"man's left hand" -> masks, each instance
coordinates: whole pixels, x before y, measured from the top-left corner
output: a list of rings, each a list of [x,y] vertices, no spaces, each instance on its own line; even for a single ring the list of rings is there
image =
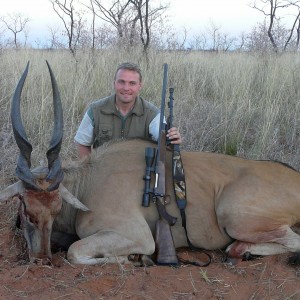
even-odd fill
[[[173,144],[180,144],[182,143],[182,139],[180,134],[177,128],[175,127],[173,127],[169,129],[167,133],[167,136],[170,140],[172,145]]]

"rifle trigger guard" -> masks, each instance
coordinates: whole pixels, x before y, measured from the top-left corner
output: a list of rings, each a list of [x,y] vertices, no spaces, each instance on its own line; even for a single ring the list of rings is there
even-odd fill
[[[170,226],[172,226],[176,223],[177,219],[177,218],[169,214],[168,213],[165,208],[165,205],[161,202],[164,202],[164,198],[160,199],[159,197],[156,197],[156,204],[160,218],[164,219]]]

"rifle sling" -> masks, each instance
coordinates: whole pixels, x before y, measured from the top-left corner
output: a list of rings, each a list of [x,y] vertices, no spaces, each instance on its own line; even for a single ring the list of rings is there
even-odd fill
[[[174,145],[173,149],[172,158],[173,181],[174,190],[175,194],[176,202],[181,214],[182,222],[182,227],[184,228],[187,240],[188,245],[191,250],[205,253],[208,257],[208,262],[200,266],[205,266],[209,265],[211,261],[211,257],[208,253],[204,252],[202,248],[196,247],[192,244],[188,236],[186,225],[186,216],[185,209],[187,204],[185,176],[179,147],[178,145]]]

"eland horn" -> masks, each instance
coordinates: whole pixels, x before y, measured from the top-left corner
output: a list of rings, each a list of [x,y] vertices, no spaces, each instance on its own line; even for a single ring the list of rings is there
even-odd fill
[[[20,152],[16,170],[16,174],[20,180],[22,180],[26,188],[40,191],[42,189],[37,185],[35,177],[30,169],[31,165],[31,158],[32,146],[28,140],[25,130],[22,123],[20,109],[21,94],[28,73],[29,65],[29,61],[17,85],[12,101],[11,112],[12,129],[13,127],[14,136]],[[56,81],[52,71],[48,62],[46,61],[50,74],[52,84],[54,112],[54,126],[49,148],[47,152],[48,166],[49,171],[46,180],[51,183],[47,189],[49,191],[56,189],[63,178],[63,173],[61,167],[61,162],[59,156],[59,154],[61,147],[63,132],[63,117],[61,101]]]
[[[61,167],[61,161],[59,155],[61,149],[61,145],[63,136],[63,111],[59,92],[56,80],[53,73],[48,61],[46,61],[49,71],[51,79],[53,95],[54,115],[54,125],[53,132],[49,148],[46,155],[47,155],[49,173],[46,180],[52,183],[48,188],[49,191],[57,189],[60,183],[63,179],[63,173]]]

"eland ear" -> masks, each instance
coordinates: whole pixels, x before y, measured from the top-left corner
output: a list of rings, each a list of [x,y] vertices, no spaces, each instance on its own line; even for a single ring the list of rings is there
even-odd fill
[[[0,193],[0,202],[3,201],[7,200],[18,194],[20,194],[24,192],[25,190],[23,183],[20,180],[15,183],[9,186],[2,191]]]
[[[68,191],[69,190],[62,185],[64,184],[60,184],[59,188],[62,199],[74,207],[83,211],[90,211],[90,209],[88,208],[75,197],[72,193]]]

